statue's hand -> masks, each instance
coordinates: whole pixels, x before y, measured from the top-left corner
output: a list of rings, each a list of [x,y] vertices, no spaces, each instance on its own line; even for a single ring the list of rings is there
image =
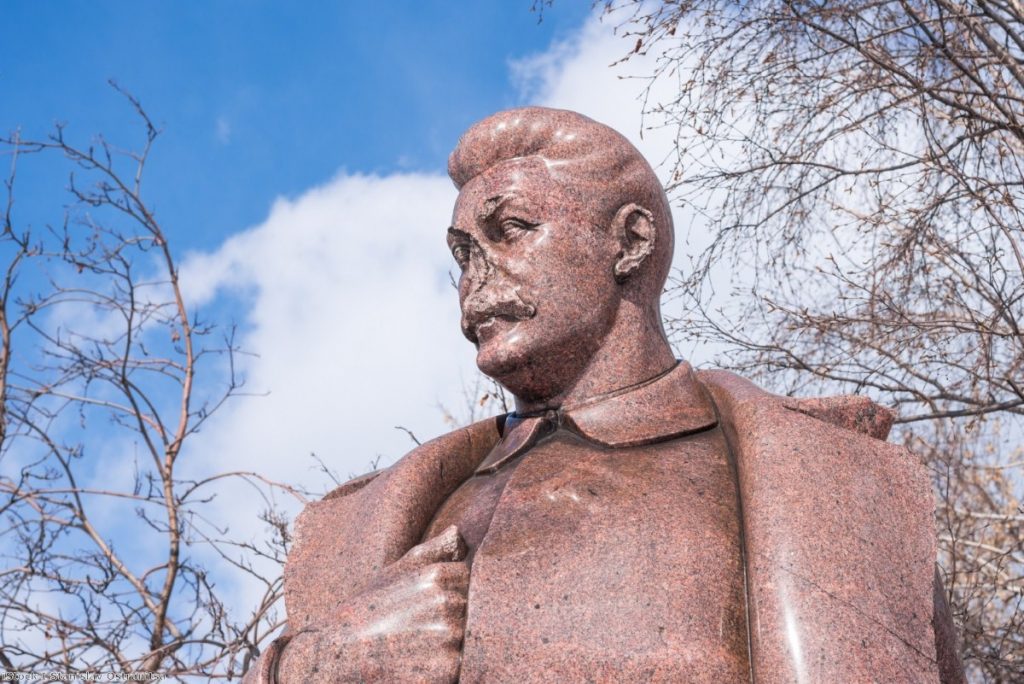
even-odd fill
[[[455,682],[458,676],[470,571],[465,562],[466,546],[454,525],[439,535],[413,548],[358,594],[345,602],[330,623],[295,634],[282,654],[277,670],[278,681],[283,683],[319,681]]]

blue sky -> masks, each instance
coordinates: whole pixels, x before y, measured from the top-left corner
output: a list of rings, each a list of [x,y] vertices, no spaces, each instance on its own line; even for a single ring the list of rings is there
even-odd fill
[[[55,121],[67,121],[70,134],[81,139],[99,132],[126,144],[138,140],[130,109],[105,83],[111,77],[138,97],[163,131],[148,172],[148,195],[179,250],[212,248],[228,235],[263,220],[275,196],[293,196],[341,171],[385,174],[397,170],[442,171],[449,150],[466,126],[491,112],[520,103],[521,94],[509,76],[508,61],[538,52],[578,29],[591,10],[589,1],[567,0],[545,10],[541,23],[529,0],[486,0],[471,2],[286,2],[212,0],[201,2],[78,2],[4,2],[0,15],[0,131],[21,127],[25,136],[46,134]],[[54,184],[25,172],[19,188],[19,204],[35,218],[35,202],[51,200]]]

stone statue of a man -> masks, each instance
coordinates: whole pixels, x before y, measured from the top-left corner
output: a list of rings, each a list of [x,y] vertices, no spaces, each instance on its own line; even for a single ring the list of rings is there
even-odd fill
[[[909,452],[883,441],[893,420],[887,411],[860,397],[799,400],[767,394],[737,376],[719,371],[698,372],[674,358],[664,332],[658,303],[673,253],[673,223],[663,190],[648,164],[622,135],[577,113],[525,107],[499,113],[469,128],[450,157],[449,172],[460,191],[447,239],[458,268],[463,333],[477,348],[477,366],[516,396],[516,412],[482,421],[422,445],[389,468],[349,482],[304,510],[284,578],[289,627],[248,674],[253,681],[624,682],[746,682],[961,681],[954,632],[934,570],[933,503],[928,474]]]

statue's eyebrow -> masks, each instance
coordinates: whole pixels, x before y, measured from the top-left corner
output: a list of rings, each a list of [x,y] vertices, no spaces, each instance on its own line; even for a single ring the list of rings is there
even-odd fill
[[[484,201],[482,209],[478,216],[479,220],[483,222],[490,220],[499,209],[510,200],[517,196],[513,194],[499,194],[488,198]]]
[[[477,216],[478,220],[482,223],[488,223],[501,208],[510,201],[520,197],[514,193],[507,193],[505,194],[498,194],[484,200],[483,205]],[[449,244],[454,240],[462,240],[470,242],[476,242],[470,233],[454,226],[449,226],[447,232]]]
[[[471,241],[472,239],[469,233],[453,226],[448,226],[447,232],[449,243],[454,239],[459,239],[467,241]]]

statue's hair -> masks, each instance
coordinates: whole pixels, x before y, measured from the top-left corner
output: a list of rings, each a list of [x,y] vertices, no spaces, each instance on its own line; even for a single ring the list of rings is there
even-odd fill
[[[449,158],[448,173],[459,190],[474,177],[503,162],[532,157],[543,158],[552,177],[589,200],[595,196],[605,200],[611,213],[630,201],[639,204],[652,213],[657,233],[650,274],[645,280],[650,280],[659,294],[668,272],[673,252],[673,226],[668,202],[661,184],[648,163],[626,138],[611,128],[575,112],[541,107],[524,107],[499,112],[476,123],[463,134]]]

